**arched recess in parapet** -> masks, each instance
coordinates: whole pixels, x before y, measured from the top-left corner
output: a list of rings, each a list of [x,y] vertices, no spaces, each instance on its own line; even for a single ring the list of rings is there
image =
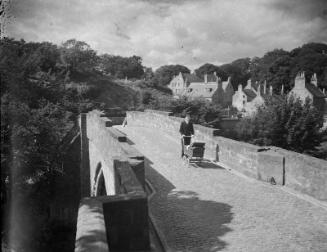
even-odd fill
[[[104,176],[102,168],[102,165],[100,161],[97,165],[93,182],[92,192],[92,196],[100,196],[107,195],[106,190]]]

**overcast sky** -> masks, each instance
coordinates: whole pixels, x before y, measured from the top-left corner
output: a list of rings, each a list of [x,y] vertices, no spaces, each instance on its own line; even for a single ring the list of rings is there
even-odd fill
[[[183,64],[193,69],[207,62],[216,64],[227,63],[239,58],[246,57],[261,56],[267,51],[276,48],[282,48],[289,50],[308,42],[322,42],[327,43],[327,0],[161,0],[15,0],[11,0],[10,12],[12,16],[11,21],[7,26],[7,35],[18,39],[23,38],[27,41],[49,41],[59,44],[70,38],[85,41],[100,53],[105,53],[126,56],[138,55],[142,57],[144,65],[156,68],[166,64]]]

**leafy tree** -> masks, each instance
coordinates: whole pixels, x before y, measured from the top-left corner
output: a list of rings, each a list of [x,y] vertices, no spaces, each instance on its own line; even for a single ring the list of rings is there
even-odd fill
[[[226,80],[228,77],[226,72],[221,68],[215,65],[208,63],[205,64],[201,66],[197,69],[195,69],[195,72],[198,77],[203,78],[204,74],[213,74],[215,72],[221,79]]]
[[[156,71],[155,71],[153,80],[156,86],[167,86],[173,78],[174,76],[179,74],[180,72],[183,73],[190,73],[190,71],[187,67],[180,65],[167,65],[159,67]]]
[[[312,151],[318,146],[322,140],[321,129],[323,121],[322,115],[312,106],[312,101],[308,98],[303,104],[300,99],[291,98],[284,97],[282,100],[273,98],[269,99],[264,106],[260,107],[254,118],[244,118],[237,128],[238,136],[239,140],[248,141],[255,144],[264,145],[271,145],[299,152]]]
[[[122,79],[126,77],[129,78],[141,78],[144,74],[144,68],[142,64],[142,60],[140,56],[124,57],[105,54],[100,56],[100,66],[103,71],[107,74],[109,74],[119,79]]]
[[[76,39],[71,39],[69,40],[68,40],[62,44],[62,59],[64,63],[68,65],[71,71],[82,72],[89,72],[93,70],[96,65],[98,58],[95,51],[85,42],[81,41],[77,41]]]
[[[327,67],[327,45],[322,43],[310,43],[294,49],[289,52],[281,49],[276,49],[267,53],[261,58],[255,57],[251,60],[249,68],[252,81],[256,81],[263,82],[267,79],[267,83],[273,85],[274,92],[279,93],[283,84],[287,93],[294,85],[294,81],[296,74],[300,71],[305,71],[306,75],[306,80],[309,81],[313,73],[317,73],[318,83],[319,87],[327,87],[327,81],[325,72]]]
[[[62,53],[56,46],[49,43],[28,43],[5,38],[0,40],[1,50],[0,49],[1,95],[1,184],[2,190],[1,200],[7,206],[12,204],[13,219],[20,217],[33,224],[27,227],[18,222],[16,226],[23,233],[29,234],[28,230],[32,230],[30,239],[17,241],[24,249],[29,241],[33,241],[36,250],[47,251],[47,248],[40,249],[43,230],[46,224],[40,216],[41,212],[46,216],[45,209],[51,203],[52,183],[52,178],[60,164],[60,151],[61,141],[74,124],[75,119],[80,110],[79,108],[81,100],[76,94],[66,92],[63,79],[65,75],[60,65]],[[15,214],[20,209],[27,209],[23,213]],[[76,101],[75,106],[71,106],[72,101]],[[66,102],[71,98],[70,105]]]
[[[292,87],[291,70],[292,59],[290,56],[286,55],[278,58],[272,63],[268,69],[267,74],[267,82],[271,85],[273,86],[274,93],[280,93],[282,86],[283,84],[284,86],[285,93],[286,92],[290,91]]]
[[[150,80],[154,77],[154,73],[151,67],[145,67],[144,72],[144,79],[146,80]]]

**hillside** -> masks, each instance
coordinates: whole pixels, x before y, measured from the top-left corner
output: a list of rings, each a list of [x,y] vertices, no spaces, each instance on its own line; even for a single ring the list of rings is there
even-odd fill
[[[115,80],[110,77],[104,76],[100,74],[93,74],[85,78],[77,78],[73,76],[72,80],[76,85],[76,87],[80,86],[85,85],[89,88],[84,94],[86,98],[90,99],[90,102],[94,103],[96,106],[99,105],[102,107],[120,107],[126,109],[132,108],[138,106],[139,98],[139,92],[136,90]]]

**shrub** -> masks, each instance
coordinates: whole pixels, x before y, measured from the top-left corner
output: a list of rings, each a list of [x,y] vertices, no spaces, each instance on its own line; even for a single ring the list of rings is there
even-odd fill
[[[243,118],[236,129],[238,139],[260,145],[271,145],[299,152],[303,152],[313,150],[319,145],[322,140],[322,132],[320,131],[323,123],[323,117],[314,107],[311,100],[307,99],[304,103],[299,99],[283,97],[282,100],[274,98],[267,100],[265,105],[260,107],[254,117],[250,118]]]

